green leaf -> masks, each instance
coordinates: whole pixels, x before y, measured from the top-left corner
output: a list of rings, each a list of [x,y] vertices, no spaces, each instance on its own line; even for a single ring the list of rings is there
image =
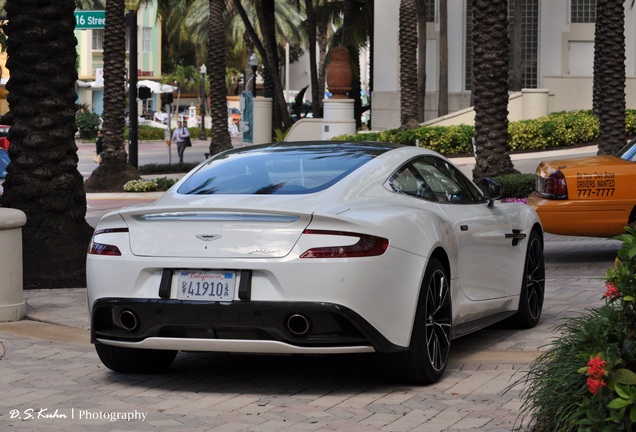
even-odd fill
[[[621,409],[633,404],[633,401],[620,398],[616,398],[607,404],[607,407],[611,409]]]
[[[628,369],[621,368],[616,370],[612,372],[611,378],[622,384],[632,385],[636,385],[636,373]]]
[[[628,255],[630,259],[635,257],[636,255],[636,246],[633,246],[629,251]]]

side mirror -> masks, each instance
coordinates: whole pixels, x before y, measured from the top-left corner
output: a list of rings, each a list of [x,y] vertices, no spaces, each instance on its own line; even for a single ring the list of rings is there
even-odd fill
[[[495,200],[499,199],[501,196],[501,185],[497,182],[491,178],[484,178],[482,182],[482,189],[484,197],[489,201],[488,206],[493,206]]]

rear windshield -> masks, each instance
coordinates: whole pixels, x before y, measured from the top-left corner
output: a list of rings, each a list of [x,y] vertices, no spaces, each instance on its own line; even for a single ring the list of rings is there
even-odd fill
[[[302,194],[318,192],[329,187],[372,159],[380,153],[352,147],[343,148],[320,146],[299,147],[289,148],[250,150],[223,153],[212,159],[181,185],[177,191],[181,194]]]

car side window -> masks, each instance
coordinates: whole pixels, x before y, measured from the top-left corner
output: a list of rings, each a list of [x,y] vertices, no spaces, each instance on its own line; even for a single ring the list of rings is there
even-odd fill
[[[477,188],[456,168],[448,162],[435,156],[423,156],[411,161],[394,173],[389,182],[394,191],[435,202],[442,203],[465,204],[484,202],[484,198]]]

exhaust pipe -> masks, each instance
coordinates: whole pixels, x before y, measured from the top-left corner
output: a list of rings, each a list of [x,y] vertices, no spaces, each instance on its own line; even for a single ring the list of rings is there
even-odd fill
[[[303,315],[299,314],[293,314],[288,318],[287,323],[288,330],[293,334],[297,336],[305,336],[310,332],[311,328],[311,323],[309,319]]]
[[[133,331],[137,329],[139,325],[139,322],[136,314],[129,310],[125,310],[120,313],[119,320],[120,326],[124,329],[128,331]]]

